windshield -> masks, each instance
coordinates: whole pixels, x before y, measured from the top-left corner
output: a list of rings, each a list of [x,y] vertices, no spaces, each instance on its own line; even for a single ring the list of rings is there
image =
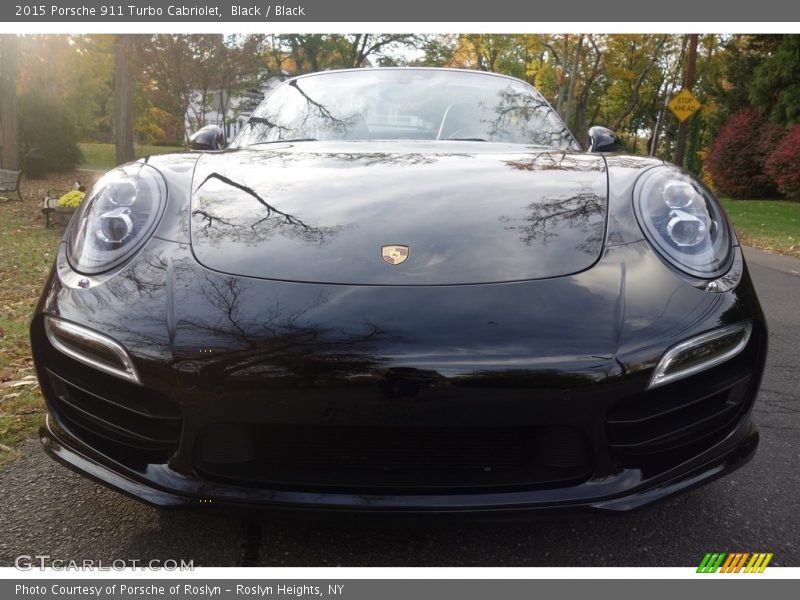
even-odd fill
[[[480,72],[392,68],[322,73],[295,79],[281,85],[256,109],[232,145],[238,147],[287,140],[462,140],[515,143],[577,150],[577,144],[559,117],[539,93],[520,81]]]

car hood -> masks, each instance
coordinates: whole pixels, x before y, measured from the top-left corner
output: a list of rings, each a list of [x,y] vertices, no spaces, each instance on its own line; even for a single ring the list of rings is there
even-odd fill
[[[303,282],[373,285],[446,285],[517,281],[562,276],[585,270],[597,261],[602,251],[607,211],[607,180],[604,161],[601,156],[507,145],[461,142],[432,142],[428,143],[308,142],[264,146],[203,155],[197,163],[193,180],[190,241],[197,260],[210,269],[243,276]],[[404,246],[391,264],[382,258],[384,246]]]

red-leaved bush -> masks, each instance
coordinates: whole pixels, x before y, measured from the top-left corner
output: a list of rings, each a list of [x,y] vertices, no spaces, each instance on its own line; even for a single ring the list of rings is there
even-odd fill
[[[766,163],[766,172],[776,183],[779,191],[791,200],[800,201],[800,125],[796,125],[787,131],[772,153],[768,157]]]
[[[756,108],[748,108],[733,115],[723,126],[709,151],[707,165],[716,188],[724,195],[734,198],[747,198],[754,199],[775,197],[778,192],[773,179],[765,170],[766,158],[772,154],[783,134],[783,128],[762,118]]]

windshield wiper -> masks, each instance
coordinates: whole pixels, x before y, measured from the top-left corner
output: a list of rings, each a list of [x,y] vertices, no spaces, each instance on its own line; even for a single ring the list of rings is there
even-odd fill
[[[459,138],[452,137],[448,138],[444,138],[439,141],[467,141],[482,142],[486,142],[487,140],[483,138],[471,137],[463,138]]]

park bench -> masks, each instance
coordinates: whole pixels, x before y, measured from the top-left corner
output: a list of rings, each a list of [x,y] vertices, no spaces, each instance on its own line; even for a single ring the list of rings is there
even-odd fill
[[[46,228],[51,227],[51,214],[55,212],[58,205],[58,200],[61,193],[53,188],[47,190],[47,192],[43,200],[41,212],[46,216]],[[75,181],[72,188],[74,190],[85,192],[86,188],[81,182]]]
[[[48,191],[48,195],[44,197],[42,208],[42,212],[46,218],[46,228],[49,228],[51,225],[50,219],[51,215],[55,210],[57,206],[58,201],[58,197],[54,195],[54,191]]]
[[[0,169],[0,195],[8,192],[12,193],[16,192],[20,201],[22,201],[20,187],[21,171],[13,171]]]

